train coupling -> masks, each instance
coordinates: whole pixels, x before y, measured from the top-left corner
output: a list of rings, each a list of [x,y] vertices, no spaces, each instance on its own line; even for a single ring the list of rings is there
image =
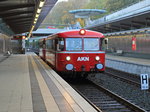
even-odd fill
[[[85,66],[86,65],[82,65],[81,68],[82,71],[86,71]]]

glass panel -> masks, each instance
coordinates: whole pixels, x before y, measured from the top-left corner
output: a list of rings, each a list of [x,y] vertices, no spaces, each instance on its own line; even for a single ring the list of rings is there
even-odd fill
[[[60,38],[56,41],[58,41],[57,44],[57,51],[63,51],[64,49],[64,39],[62,38]]]
[[[80,38],[66,38],[66,50],[73,51],[78,51],[82,50],[82,39]]]
[[[54,40],[47,40],[46,43],[46,48],[48,49],[52,49],[52,44],[53,46],[52,41]]]
[[[99,38],[84,38],[84,50],[99,50],[99,46],[100,42],[99,44]]]

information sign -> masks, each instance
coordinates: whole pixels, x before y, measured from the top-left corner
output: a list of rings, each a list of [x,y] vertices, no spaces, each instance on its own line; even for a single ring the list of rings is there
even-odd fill
[[[142,74],[140,75],[141,77],[141,90],[145,90],[149,89],[149,81],[148,74]]]

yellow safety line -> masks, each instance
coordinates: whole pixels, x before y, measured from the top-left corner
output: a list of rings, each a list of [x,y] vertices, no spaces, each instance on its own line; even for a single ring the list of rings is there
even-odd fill
[[[86,112],[96,112],[96,110],[91,106],[91,108],[89,108],[90,106],[90,104],[87,102],[82,103],[82,102],[75,102],[77,99],[74,99],[74,101],[68,92],[66,92],[67,90],[66,91],[62,85],[61,85],[59,81],[60,81],[58,78],[59,77],[57,74],[58,77],[56,78],[57,77],[53,76],[54,74],[57,75],[56,74],[51,68],[50,70],[49,68],[47,64],[46,64],[42,61],[39,62],[43,64],[41,64],[42,66],[45,65],[43,66],[49,69],[47,69],[44,70],[48,73],[49,77],[53,80],[53,81],[57,87],[58,87],[60,91],[63,95],[67,101],[73,109],[75,112],[84,112],[82,111],[86,110]],[[79,98],[78,101],[82,101],[83,99],[82,97],[80,100]],[[69,88],[66,86],[66,83],[63,85],[67,87],[65,88]],[[40,58],[38,57],[36,56],[36,58]],[[52,75],[49,74],[50,73],[52,73]],[[80,104],[78,105],[77,103],[78,103]]]
[[[47,112],[60,112],[60,111],[57,104],[56,103],[48,88],[46,83],[41,75],[41,74],[38,68],[36,62],[35,64],[34,60],[32,56],[30,56],[31,61],[33,66],[33,68],[35,72],[36,77],[39,84],[40,89],[42,94],[43,99],[47,110]]]

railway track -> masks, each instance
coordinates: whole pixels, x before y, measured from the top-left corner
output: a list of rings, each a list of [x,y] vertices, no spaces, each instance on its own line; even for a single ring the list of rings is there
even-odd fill
[[[133,104],[121,97],[105,88],[101,86],[97,85],[97,84],[90,81],[85,81],[84,83],[76,84],[73,85],[74,88],[78,91],[79,91],[80,94],[87,99],[88,99],[89,102],[93,102],[91,103],[100,109],[105,112],[137,112],[135,111],[140,112],[144,112],[146,111],[141,108]]]
[[[112,68],[107,68],[105,74],[106,75],[119,79],[127,83],[129,83],[136,86],[136,87],[140,88],[141,87],[140,76],[135,75],[123,72],[111,69]],[[150,92],[150,89],[146,90],[149,92]],[[149,81],[150,83],[150,78]]]
[[[92,76],[93,74],[89,77],[88,77],[89,79],[97,84],[102,86],[114,92],[120,96],[121,96],[136,105],[137,105],[142,108],[147,112],[150,112],[150,93],[149,95],[150,90],[141,90],[140,83],[140,77],[133,74],[131,74],[107,68],[105,73],[96,73],[94,77]]]
[[[105,74],[106,75],[108,75],[112,77],[117,78],[121,80],[136,86],[138,87],[142,86],[140,84],[140,77],[136,75],[131,74],[119,71],[111,69],[112,68],[107,68]]]

